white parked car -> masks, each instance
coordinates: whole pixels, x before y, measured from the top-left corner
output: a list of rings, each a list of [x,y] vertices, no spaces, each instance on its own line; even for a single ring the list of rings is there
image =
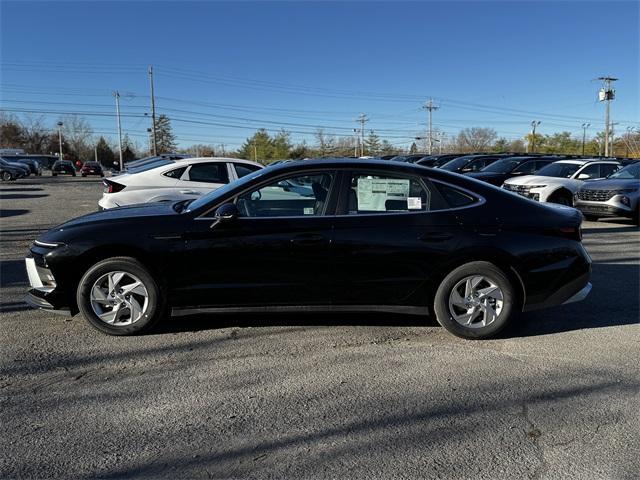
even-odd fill
[[[196,198],[257,170],[264,167],[260,164],[247,160],[215,157],[217,158],[194,158],[176,159],[160,158],[155,161],[129,170],[123,174],[108,178],[103,181],[105,187],[103,195],[98,204],[101,209],[108,209],[128,205],[151,202],[166,201],[177,201]]]
[[[536,174],[511,178],[504,182],[502,188],[540,202],[547,202],[573,206],[573,197],[585,180],[592,180],[606,177],[621,168],[620,162],[613,160],[589,159],[572,159],[558,161],[542,168]]]

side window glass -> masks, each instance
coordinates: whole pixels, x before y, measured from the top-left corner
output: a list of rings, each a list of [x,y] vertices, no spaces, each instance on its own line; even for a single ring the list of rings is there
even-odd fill
[[[459,190],[444,184],[438,183],[436,185],[438,190],[444,198],[450,208],[458,208],[473,204],[477,201],[475,198]]]
[[[171,177],[169,178],[180,179],[187,167],[182,167],[180,168],[174,169],[164,173],[164,176]]]
[[[347,213],[351,215],[360,214],[393,213],[424,211],[430,210],[431,196],[430,192],[424,188],[422,184],[417,178],[392,175],[366,174],[355,174],[351,176],[350,188],[348,194],[348,204]]]
[[[516,173],[523,173],[527,174],[532,173],[536,170],[535,168],[536,162],[530,161],[528,161],[517,167],[514,171]]]
[[[600,169],[601,177],[607,177],[618,170],[620,167],[619,165],[611,164],[602,164],[601,166],[600,164]]]
[[[327,173],[299,175],[280,180],[252,191],[245,193],[238,197],[237,202],[238,209],[242,217],[268,217],[315,216],[324,215],[334,175]]]
[[[589,165],[580,171],[577,178],[582,179],[593,179],[600,178],[600,165],[597,164],[593,165]]]
[[[238,178],[242,178],[242,177],[260,169],[260,167],[254,165],[246,164],[233,163],[233,166],[235,170],[236,174]]]
[[[227,167],[226,163],[222,162],[216,163],[203,163],[193,164],[189,172],[189,181],[211,183],[220,183],[225,184],[229,182]]]

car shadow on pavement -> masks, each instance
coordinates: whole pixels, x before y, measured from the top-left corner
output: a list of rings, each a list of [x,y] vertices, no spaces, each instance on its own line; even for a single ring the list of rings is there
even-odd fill
[[[27,209],[0,209],[0,218],[4,218],[18,216],[24,215],[29,213],[31,211]]]
[[[530,312],[524,315],[503,332],[502,337],[521,337],[551,334],[579,330],[636,324],[640,324],[640,265],[634,264],[617,264],[600,263],[594,264],[591,280],[593,287],[589,295],[584,301],[544,310]]]
[[[26,199],[30,199],[41,198],[49,196],[48,194],[34,194],[24,193],[26,194],[20,193],[11,193],[5,194],[0,189],[0,200],[7,200]]]

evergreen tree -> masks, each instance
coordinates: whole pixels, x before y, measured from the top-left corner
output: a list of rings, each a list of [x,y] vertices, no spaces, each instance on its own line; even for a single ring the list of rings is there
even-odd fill
[[[123,155],[123,163],[127,163],[136,159],[137,156],[135,150],[129,137],[126,133],[122,141]]]
[[[398,149],[392,144],[387,140],[386,139],[381,141],[380,154],[383,155],[387,155],[394,154],[396,153]]]
[[[273,147],[272,158],[273,160],[286,159],[290,158],[291,150],[292,146],[290,140],[290,134],[284,130],[282,130],[272,139]]]
[[[173,133],[171,124],[169,119],[166,115],[162,114],[156,119],[156,138],[157,154],[174,152],[176,149],[176,138]]]
[[[115,155],[113,151],[108,144],[105,139],[101,136],[98,141],[95,148],[96,148],[98,161],[105,167],[110,169],[114,167]]]
[[[415,142],[414,141],[411,145],[409,152],[411,154],[415,154],[419,151],[418,150],[417,146]]]
[[[494,152],[499,152],[497,153],[505,152],[509,150],[509,143],[507,139],[505,138],[499,138],[495,143],[493,149]]]
[[[274,149],[274,142],[265,129],[259,129],[252,137],[248,138],[238,152],[239,157],[241,158],[263,162],[273,159]]]
[[[368,136],[365,140],[365,155],[376,156],[380,154],[381,149],[381,145],[380,140],[373,130],[371,130]]]

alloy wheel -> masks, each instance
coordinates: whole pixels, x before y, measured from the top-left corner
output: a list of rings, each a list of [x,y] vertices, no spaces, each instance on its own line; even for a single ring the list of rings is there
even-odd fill
[[[113,326],[126,326],[134,323],[142,318],[146,311],[149,304],[149,295],[147,289],[140,279],[131,273],[122,271],[113,271],[103,275],[96,280],[91,288],[90,301],[93,311],[101,321]]]
[[[502,312],[504,300],[503,293],[498,285],[487,277],[482,275],[466,276],[454,286],[449,296],[449,311],[453,319],[459,324],[467,328],[482,328],[494,322]]]

